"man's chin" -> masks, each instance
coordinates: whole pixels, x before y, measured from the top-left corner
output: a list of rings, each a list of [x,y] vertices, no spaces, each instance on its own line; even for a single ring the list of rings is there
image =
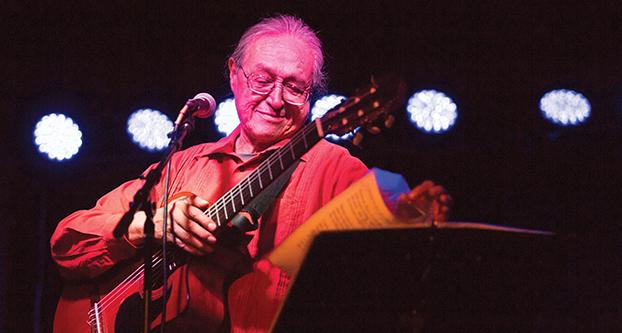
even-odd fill
[[[276,128],[272,130],[267,129],[253,133],[250,137],[253,144],[266,148],[272,145],[285,138],[284,133],[279,130]]]

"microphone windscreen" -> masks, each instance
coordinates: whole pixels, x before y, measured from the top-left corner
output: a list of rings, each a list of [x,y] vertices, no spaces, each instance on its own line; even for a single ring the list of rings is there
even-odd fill
[[[193,115],[197,118],[207,118],[211,116],[215,112],[216,106],[216,102],[214,98],[210,94],[206,93],[198,93],[193,99],[188,102],[188,105],[195,108]]]

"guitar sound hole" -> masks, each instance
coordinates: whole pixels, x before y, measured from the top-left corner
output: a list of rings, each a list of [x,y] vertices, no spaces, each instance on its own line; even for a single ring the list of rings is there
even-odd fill
[[[144,317],[143,315],[144,301],[140,294],[136,293],[127,298],[121,305],[115,319],[115,333],[142,333]],[[149,310],[150,316],[150,322],[159,315],[160,315],[162,311],[163,297],[152,299]],[[171,293],[171,288],[168,289],[167,295]]]

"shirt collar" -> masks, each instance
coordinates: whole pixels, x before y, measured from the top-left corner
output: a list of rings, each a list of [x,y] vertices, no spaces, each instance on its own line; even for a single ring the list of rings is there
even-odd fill
[[[221,154],[232,155],[238,157],[234,150],[235,148],[235,142],[241,131],[241,127],[239,125],[227,136],[223,138],[202,150],[195,155],[193,159],[198,159],[202,157],[208,157],[212,156],[216,154]],[[256,154],[259,155],[263,155],[271,152],[278,149],[287,144],[290,140],[290,138],[286,138],[276,143],[262,151]],[[303,154],[302,161],[306,160]]]

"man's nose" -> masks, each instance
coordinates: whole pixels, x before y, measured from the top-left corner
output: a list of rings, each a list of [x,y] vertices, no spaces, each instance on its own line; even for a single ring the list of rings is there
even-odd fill
[[[278,81],[276,81],[272,90],[269,94],[267,100],[273,109],[278,110],[282,109],[283,105],[284,105],[283,94],[283,86],[282,82]]]

